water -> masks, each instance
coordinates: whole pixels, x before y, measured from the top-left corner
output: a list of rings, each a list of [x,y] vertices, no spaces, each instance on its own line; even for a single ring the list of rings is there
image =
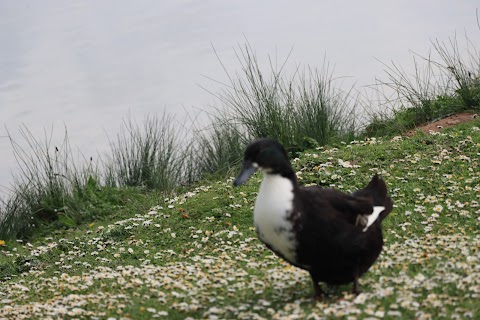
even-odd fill
[[[224,82],[228,81],[212,49],[213,45],[226,67],[232,72],[240,68],[233,49],[248,40],[263,63],[269,53],[283,61],[293,45],[294,50],[290,60],[292,69],[299,64],[321,66],[324,56],[334,65],[336,76],[349,76],[347,83],[356,82],[358,86],[372,84],[375,77],[382,77],[383,66],[376,59],[386,62],[393,60],[409,69],[411,50],[421,53],[428,52],[429,40],[438,37],[445,40],[456,31],[462,34],[464,30],[478,33],[475,16],[476,1],[352,1],[242,1],[112,1],[14,1],[0,0],[0,172],[0,186],[8,186],[16,166],[9,141],[5,137],[7,128],[15,140],[21,141],[18,129],[22,123],[38,136],[53,126],[56,138],[62,136],[64,125],[68,128],[71,144],[78,147],[86,157],[95,156],[108,148],[108,136],[113,137],[119,130],[122,120],[128,113],[139,120],[149,113],[168,111],[175,114],[180,125],[187,114],[217,102],[201,86],[214,92],[219,90],[220,85],[209,80],[205,76]]]

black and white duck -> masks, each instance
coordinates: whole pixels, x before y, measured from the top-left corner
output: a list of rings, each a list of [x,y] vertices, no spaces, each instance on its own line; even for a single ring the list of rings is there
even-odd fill
[[[360,293],[358,279],[369,269],[379,256],[383,245],[381,222],[391,212],[393,204],[388,196],[385,182],[375,174],[366,187],[351,194],[347,194],[333,189],[328,189],[315,186],[304,187],[299,185],[294,171],[283,146],[277,141],[270,139],[259,139],[249,144],[246,149],[243,166],[240,173],[234,182],[235,187],[242,184],[257,170],[264,172],[254,209],[254,223],[258,237],[270,249],[286,261],[309,272],[313,283],[316,299],[320,299],[324,294],[318,282],[337,285],[353,282],[353,293]]]

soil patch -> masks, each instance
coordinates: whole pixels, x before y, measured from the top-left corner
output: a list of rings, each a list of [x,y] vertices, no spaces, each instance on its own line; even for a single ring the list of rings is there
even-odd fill
[[[428,133],[431,131],[438,132],[442,129],[454,126],[460,124],[472,121],[478,117],[478,114],[474,113],[459,113],[441,119],[436,121],[419,126],[415,129],[407,131],[406,136],[410,136],[414,135],[417,130],[421,130],[426,133]]]

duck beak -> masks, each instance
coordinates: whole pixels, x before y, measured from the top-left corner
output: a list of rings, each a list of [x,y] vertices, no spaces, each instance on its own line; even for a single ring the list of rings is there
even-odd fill
[[[251,161],[246,161],[244,163],[240,173],[234,181],[233,184],[234,186],[238,186],[246,182],[249,178],[252,175],[256,172],[257,168]]]

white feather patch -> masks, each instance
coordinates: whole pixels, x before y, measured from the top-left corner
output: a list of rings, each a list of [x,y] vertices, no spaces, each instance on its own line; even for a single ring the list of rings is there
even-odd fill
[[[365,227],[362,231],[365,232],[368,228],[370,226],[377,220],[381,212],[385,211],[385,207],[381,206],[375,206],[373,207],[373,211],[370,215],[366,216],[367,220],[367,223]]]
[[[296,262],[296,256],[295,249],[297,244],[295,238],[292,222],[288,220],[288,216],[291,212],[293,208],[293,199],[294,197],[292,181],[277,174],[265,174],[261,184],[255,205],[254,214],[254,221],[257,232],[261,240],[266,243],[283,256],[287,260],[294,263]]]

